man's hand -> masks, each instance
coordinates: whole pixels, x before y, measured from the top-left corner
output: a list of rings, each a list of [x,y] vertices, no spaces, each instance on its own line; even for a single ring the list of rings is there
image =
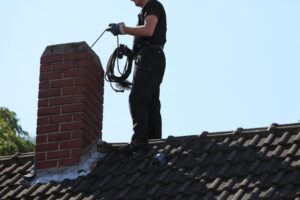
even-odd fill
[[[124,29],[125,25],[122,21],[122,23],[113,23],[109,24],[109,28],[105,29],[108,31],[109,31],[115,36],[122,34],[125,34]]]

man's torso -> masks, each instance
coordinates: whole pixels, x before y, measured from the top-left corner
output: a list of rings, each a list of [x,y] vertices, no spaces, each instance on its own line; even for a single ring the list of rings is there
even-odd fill
[[[145,18],[150,15],[155,15],[158,19],[153,35],[150,37],[137,37],[137,35],[134,39],[134,46],[133,44],[134,51],[136,51],[140,48],[144,46],[151,45],[160,45],[163,47],[166,42],[166,32],[167,28],[166,15],[165,11],[161,3],[156,0],[150,0],[141,11],[139,15],[138,16],[138,25],[144,25]]]

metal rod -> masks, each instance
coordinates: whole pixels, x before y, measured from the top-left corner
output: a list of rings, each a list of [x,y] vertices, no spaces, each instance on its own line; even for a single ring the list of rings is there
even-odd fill
[[[93,44],[91,47],[92,49],[93,47],[104,34],[107,30],[104,30],[102,33]]]

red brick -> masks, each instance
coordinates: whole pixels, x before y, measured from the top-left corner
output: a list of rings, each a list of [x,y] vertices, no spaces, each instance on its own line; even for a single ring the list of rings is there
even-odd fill
[[[80,69],[76,69],[66,70],[63,72],[63,77],[66,78],[81,77],[86,76],[87,72],[86,70],[82,69],[78,68]]]
[[[94,114],[94,109],[96,108],[100,108],[100,101],[95,98],[95,96],[89,96],[85,101],[88,106],[88,108],[90,108]]]
[[[36,147],[36,152],[42,152],[49,151],[58,150],[58,143],[49,143],[45,144],[37,144]]]
[[[54,55],[50,56],[45,56],[41,57],[41,62],[40,60],[41,64],[56,62],[58,62],[63,61],[64,57],[64,55]]]
[[[47,135],[37,135],[36,138],[36,143],[39,144],[46,143],[47,141]]]
[[[97,93],[102,89],[99,87],[97,87],[98,83],[94,83],[90,80],[88,80],[86,85],[89,87],[91,92],[92,92],[96,91]]]
[[[59,124],[52,124],[54,125],[39,126],[37,128],[37,134],[41,134],[48,133],[58,132],[59,130]]]
[[[75,85],[77,86],[81,85],[85,85],[87,81],[87,78],[85,77],[76,77],[75,80]]]
[[[64,61],[73,61],[72,56],[74,55],[72,54],[65,54],[64,57]]]
[[[48,134],[48,142],[57,142],[57,133],[51,133],[53,134]]]
[[[50,142],[61,141],[66,140],[70,140],[71,138],[71,132],[58,132],[60,133],[49,134],[48,137],[48,141]]]
[[[77,130],[81,128],[82,128],[82,126],[81,122],[72,122],[70,123],[65,123],[60,125],[60,130],[63,131],[70,131]]]
[[[60,123],[71,122],[72,120],[72,115],[66,114],[68,115],[56,115],[50,116],[49,123],[52,124]]]
[[[48,120],[50,119],[46,116],[47,117],[38,117],[37,122],[37,126],[48,125]]]
[[[84,109],[84,105],[82,104],[73,104],[71,105],[66,105],[62,107],[62,113],[69,113],[82,112]]]
[[[81,81],[77,80],[79,81],[76,83],[80,84],[81,82],[81,85],[85,85],[87,87],[91,89],[89,90],[92,90],[96,88],[96,85],[97,83],[93,76],[89,75],[91,76],[87,76],[87,78],[85,82]]]
[[[80,103],[84,102],[85,98],[86,98],[85,95],[82,94],[74,96],[74,103]]]
[[[60,96],[61,94],[61,89],[49,89],[45,90],[40,90],[39,93],[39,98],[46,98]]]
[[[66,87],[73,86],[74,79],[64,79],[60,80],[55,80],[51,81],[51,88],[57,88]]]
[[[71,152],[71,157],[80,157],[82,153],[82,148],[78,148],[80,149],[72,149]]]
[[[52,65],[52,71],[65,71],[66,69],[70,69],[74,68],[74,63],[71,61],[64,61],[66,62],[54,63]]]
[[[93,143],[91,142],[97,137],[92,136],[90,132],[87,133],[83,135],[83,140],[84,138],[85,143],[89,144]]]
[[[86,114],[82,112],[78,113],[73,114],[73,121],[80,121],[86,118]]]
[[[46,160],[46,153],[35,153],[35,160],[38,161],[42,161]]]
[[[57,79],[61,79],[62,77],[62,72],[50,72],[48,73],[44,73],[40,74],[40,81],[52,80]]]
[[[73,98],[72,96],[69,96],[65,97],[57,97],[51,98],[50,102],[50,106],[60,105],[71,104],[73,103]]]
[[[90,144],[95,138],[92,134],[91,132],[85,131],[85,132],[82,137],[84,141],[88,144]]]
[[[101,111],[95,107],[93,108],[89,108],[91,107],[86,106],[86,112],[85,112],[89,118],[86,119],[86,121],[91,120],[93,122],[98,124],[100,120],[100,115]]]
[[[74,87],[63,88],[62,91],[62,95],[64,96],[68,95],[81,94],[85,92],[86,92],[87,88],[86,90],[86,87],[80,86],[72,86]]]
[[[90,135],[93,137],[97,137],[99,135],[100,127],[99,129],[99,124],[94,123],[92,124],[87,124],[85,127],[85,128],[89,134]]]
[[[44,107],[48,107],[49,105],[49,100],[47,99],[39,99],[38,104],[38,106],[39,108]]]
[[[99,104],[100,101],[99,101],[101,98],[101,90],[97,90],[99,89],[92,91],[90,91],[88,92],[88,96],[92,102],[96,105]]]
[[[39,108],[38,110],[38,114],[39,118],[40,116],[51,115],[55,115],[60,113],[60,108],[58,107],[50,107],[48,108]]]
[[[64,141],[60,142],[60,149],[66,149],[75,148],[82,147],[83,141],[81,140],[70,140],[68,141]]]
[[[51,64],[44,64],[40,66],[40,73],[51,72]]]
[[[90,59],[87,59],[91,56],[86,52],[78,52],[80,53],[75,53],[72,55],[72,59],[75,60],[84,59],[85,61]]]
[[[49,89],[49,81],[41,81],[39,84],[39,90],[44,90]]]
[[[58,161],[56,160],[52,160],[48,161],[44,161],[38,162],[36,164],[37,169],[42,169],[51,168],[58,167]]]
[[[85,133],[81,130],[77,130],[79,131],[73,131],[72,134],[72,139],[82,139],[84,134]]]
[[[90,60],[84,59],[78,59],[80,60],[75,60],[74,65],[74,66],[79,67],[84,67],[85,69],[86,66],[90,66],[91,64]]]
[[[75,165],[79,164],[80,161],[80,157],[74,157],[76,158],[61,159],[59,161],[59,166],[68,166]]]
[[[66,158],[70,157],[70,151],[68,150],[62,150],[58,151],[53,151],[47,152],[47,160],[58,159],[62,158]]]

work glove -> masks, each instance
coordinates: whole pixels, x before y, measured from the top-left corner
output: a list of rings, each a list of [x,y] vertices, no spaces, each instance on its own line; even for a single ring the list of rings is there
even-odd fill
[[[109,24],[109,28],[105,29],[108,31],[109,31],[115,36],[122,34],[125,34],[124,29],[125,25],[122,21],[121,23],[113,23]]]

